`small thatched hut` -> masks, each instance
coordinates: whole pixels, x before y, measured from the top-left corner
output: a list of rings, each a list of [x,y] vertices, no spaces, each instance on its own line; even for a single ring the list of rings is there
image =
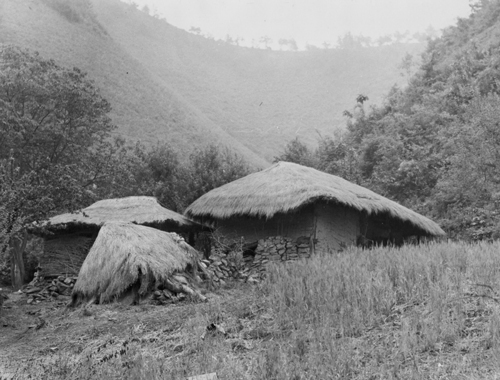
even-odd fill
[[[135,297],[140,297],[145,295],[156,287],[171,282],[174,273],[186,271],[190,266],[196,266],[198,258],[198,252],[184,241],[180,236],[175,233],[164,232],[153,228],[122,222],[110,222],[103,225],[79,272],[78,279],[73,290],[73,305],[85,300],[94,299],[100,303],[112,301],[119,298],[123,295],[132,293]]]
[[[77,274],[99,231],[104,223],[115,221],[128,222],[152,227],[163,231],[180,233],[188,242],[192,243],[196,234],[203,229],[201,225],[192,221],[180,214],[162,207],[154,197],[142,196],[133,196],[124,198],[101,200],[78,212],[58,215],[51,218],[43,224],[43,234],[45,238],[44,253],[39,261],[45,276],[70,275]]]
[[[293,163],[279,162],[264,170],[247,176],[215,189],[199,198],[186,209],[185,215],[196,220],[211,223],[221,234],[234,239],[243,239],[249,243],[272,236],[282,236],[311,242],[311,249],[336,250],[365,241],[401,243],[404,239],[413,236],[435,236],[444,235],[444,231],[433,221],[399,204],[373,192],[339,177]]]

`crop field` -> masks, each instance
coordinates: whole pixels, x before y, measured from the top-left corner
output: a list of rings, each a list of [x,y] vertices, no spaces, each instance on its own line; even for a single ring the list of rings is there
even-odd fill
[[[318,254],[309,260],[270,266],[267,278],[259,284],[234,283],[213,291],[206,290],[207,303],[186,302],[165,306],[144,305],[124,306],[119,304],[95,305],[67,310],[64,305],[53,301],[28,306],[23,296],[10,295],[0,313],[0,379],[185,379],[190,376],[216,372],[220,379],[500,379],[500,244],[431,243],[427,245],[366,250],[352,249],[333,254]]]

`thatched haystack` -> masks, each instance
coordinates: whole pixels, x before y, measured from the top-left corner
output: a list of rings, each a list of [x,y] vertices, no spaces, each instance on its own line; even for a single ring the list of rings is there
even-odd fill
[[[194,244],[197,234],[205,228],[199,224],[190,220],[182,215],[162,207],[154,197],[142,196],[132,196],[124,198],[101,200],[76,213],[67,213],[55,216],[33,229],[33,233],[43,236],[45,240],[44,253],[40,259],[40,263],[44,276],[55,277],[62,275],[76,275],[80,268],[103,223],[116,221],[127,222],[153,227],[164,231],[180,233],[189,243]]]
[[[212,221],[223,232],[232,233],[236,236],[245,236],[249,241],[276,235],[298,237],[302,235],[317,239],[322,239],[333,248],[352,243],[359,237],[379,234],[386,236],[397,234],[402,237],[414,235],[421,236],[437,236],[446,234],[439,226],[429,219],[399,204],[369,190],[339,177],[293,163],[279,162],[264,170],[254,173],[208,192],[190,205],[185,211],[185,215],[196,220],[207,222]],[[340,230],[340,236],[335,236]]]
[[[176,283],[174,275],[196,267],[199,253],[175,233],[169,233],[148,227],[121,222],[110,222],[103,225],[96,240],[82,266],[73,290],[73,305],[77,304],[84,300],[95,300],[100,303],[109,302],[118,298],[128,292],[133,292],[136,297],[143,297],[157,287],[180,287],[181,291],[185,291],[180,284]]]

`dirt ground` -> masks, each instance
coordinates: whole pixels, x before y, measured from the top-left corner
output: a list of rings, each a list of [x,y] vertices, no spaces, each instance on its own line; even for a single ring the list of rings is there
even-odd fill
[[[257,315],[263,315],[265,323],[267,317],[257,302],[251,284],[242,284],[234,287],[207,293],[208,302],[200,303],[188,300],[179,303],[159,306],[150,304],[126,306],[120,304],[94,305],[73,309],[67,307],[69,297],[27,305],[28,297],[23,293],[3,291],[8,297],[0,311],[0,380],[31,378],[67,378],[79,378],[69,366],[89,360],[93,363],[102,363],[123,355],[134,345],[136,352],[162,354],[162,358],[174,358],[189,349],[197,348],[207,333],[214,335],[224,335],[224,341],[229,343],[229,352],[239,348],[243,351],[250,349],[252,339],[265,339],[266,332],[262,332],[262,321],[258,320]],[[192,368],[193,372],[203,370]],[[197,373],[185,373],[189,376]],[[249,340],[241,339],[243,335]]]

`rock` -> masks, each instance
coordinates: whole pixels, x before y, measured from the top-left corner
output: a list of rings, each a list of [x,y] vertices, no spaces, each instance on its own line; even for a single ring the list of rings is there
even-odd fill
[[[271,335],[265,328],[261,327],[256,327],[255,329],[251,330],[244,334],[245,336],[246,337],[252,339],[264,339],[270,336]]]
[[[62,283],[58,283],[57,285],[58,293],[68,295],[71,293],[71,288],[68,286]]]
[[[245,340],[241,339],[232,339],[227,341],[230,342],[232,350],[235,351],[244,351],[252,349],[250,343]]]
[[[167,289],[165,289],[164,288],[163,293],[165,297],[170,299],[174,297],[175,295],[174,293]]]
[[[63,280],[64,284],[70,285],[72,283],[72,279],[68,277],[68,279],[67,277],[64,281]]]
[[[162,296],[162,292],[158,290],[157,290],[153,292],[153,299],[157,299],[161,297]]]
[[[177,281],[185,285],[189,285],[188,281],[187,280],[184,276],[177,274],[172,276],[174,277],[173,278]]]

